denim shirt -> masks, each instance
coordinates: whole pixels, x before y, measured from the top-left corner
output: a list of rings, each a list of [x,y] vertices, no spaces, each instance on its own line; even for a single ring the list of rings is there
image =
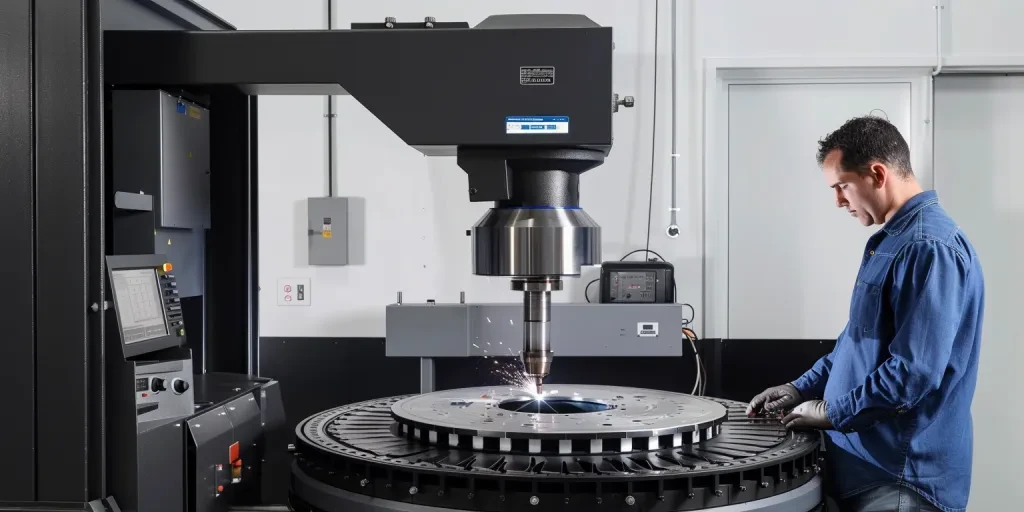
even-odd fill
[[[820,398],[826,400],[826,413],[835,429],[826,431],[828,467],[835,497],[841,499],[882,484],[895,484],[911,488],[944,511],[966,510],[971,480],[973,441],[971,406],[976,384],[984,303],[984,277],[973,246],[939,204],[936,192],[928,191],[912,197],[867,243],[853,291],[847,324],[833,351],[793,383],[805,400]]]

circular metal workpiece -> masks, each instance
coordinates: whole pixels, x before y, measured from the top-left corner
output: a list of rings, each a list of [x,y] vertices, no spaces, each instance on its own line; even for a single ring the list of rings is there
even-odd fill
[[[514,277],[557,276],[575,276],[580,274],[581,266],[599,264],[601,259],[600,227],[586,212],[576,207],[566,208],[492,208],[475,224],[472,231],[474,248],[473,257],[474,274],[480,275]]]
[[[607,443],[589,441],[613,440],[620,441],[613,450],[625,452],[662,447],[676,447],[714,438],[728,411],[719,403],[684,394],[622,387],[580,385],[556,386],[539,397],[518,389],[486,387],[457,389],[414,396],[396,402],[391,409],[401,434],[422,437],[433,444],[452,446],[492,446],[502,452],[598,453],[608,450]]]
[[[673,403],[725,412],[715,437],[695,440],[683,433],[683,446],[645,446],[646,437],[632,437],[633,442],[620,445],[616,439],[568,440],[540,439],[541,452],[530,452],[537,443],[511,437],[511,450],[503,453],[500,438],[459,438],[457,445],[447,444],[430,430],[410,428],[397,415],[404,405],[428,404],[445,392],[427,395],[422,403],[417,396],[392,397],[339,407],[310,417],[297,426],[290,503],[296,512],[451,510],[483,510],[507,512],[531,509],[530,503],[536,496],[539,508],[564,511],[594,511],[614,505],[610,510],[648,510],[654,507],[665,512],[716,508],[724,511],[806,511],[814,508],[822,496],[819,477],[819,433],[788,431],[775,419],[748,419],[744,403],[704,397],[678,400],[676,394],[629,388],[616,403],[598,391],[602,387],[552,385],[546,398],[557,411],[546,416],[564,418],[568,407],[591,412],[568,412],[568,417],[589,416],[596,418],[626,403],[626,414],[635,407],[637,395],[645,397],[652,405]],[[468,397],[474,400],[492,400],[492,413],[507,412],[507,407],[544,407],[527,394],[506,392],[510,396],[499,398]],[[654,431],[655,425],[614,429],[617,435]],[[601,453],[576,453],[575,446],[601,444]],[[442,424],[430,406],[431,413],[412,407],[423,419]],[[564,431],[580,433],[577,425],[566,423]],[[501,431],[489,428],[465,428],[476,432]],[[573,453],[559,452],[566,443],[572,446]],[[579,399],[560,399],[577,392]],[[648,416],[639,413],[628,422]]]

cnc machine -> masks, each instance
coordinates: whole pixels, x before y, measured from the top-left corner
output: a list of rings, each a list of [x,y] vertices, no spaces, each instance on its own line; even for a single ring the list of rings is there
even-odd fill
[[[249,94],[350,94],[409,145],[429,156],[454,156],[467,177],[468,200],[494,203],[492,208],[471,228],[474,274],[507,277],[524,298],[518,309],[522,364],[540,393],[475,388],[380,399],[331,409],[297,424],[289,503],[298,512],[413,510],[521,510],[526,505],[545,510],[591,510],[605,502],[613,509],[685,510],[736,505],[723,510],[812,510],[820,502],[816,437],[809,434],[787,435],[769,422],[756,423],[738,415],[742,403],[634,388],[562,385],[551,391],[541,389],[562,339],[552,335],[556,309],[575,309],[592,318],[657,309],[658,304],[632,303],[630,285],[670,303],[668,268],[608,269],[622,282],[617,294],[626,302],[552,307],[551,294],[561,289],[563,278],[579,275],[583,266],[601,264],[600,227],[580,208],[579,175],[601,164],[611,149],[613,114],[632,99],[619,99],[612,89],[612,31],[581,15],[496,15],[474,25],[434,21],[354,24],[351,30],[266,32],[108,32],[106,48],[107,83],[116,88],[144,88],[159,84],[210,92],[212,120],[241,111],[218,112],[216,103],[225,88]],[[635,317],[604,332],[612,342],[573,338],[571,352],[609,346],[623,355],[654,346],[668,354],[681,354],[680,305],[662,304],[669,313],[662,330]],[[424,347],[441,305],[388,310],[388,344]],[[392,336],[392,311],[420,318],[406,323],[413,337]],[[298,57],[328,48],[332,66]],[[227,151],[214,134],[214,152]],[[463,333],[473,321],[459,316]]]
[[[539,387],[550,370],[553,350],[550,334],[551,292],[561,290],[561,278],[580,275],[581,266],[601,263],[600,228],[579,206],[579,175],[601,164],[612,147],[612,116],[620,105],[632,105],[632,98],[619,100],[612,90],[612,30],[579,15],[502,15],[490,17],[471,29],[466,23],[398,24],[363,24],[348,30],[321,32],[115,32],[107,34],[108,83],[130,88],[158,84],[192,87],[236,86],[251,94],[351,94],[407,143],[429,156],[454,156],[468,176],[468,200],[494,203],[494,207],[473,226],[473,272],[478,275],[510,277],[513,289],[523,292],[522,360]],[[332,48],[333,68],[294,58],[312,48]]]
[[[551,295],[586,265],[602,264],[600,228],[580,207],[580,174],[600,165],[611,150],[614,112],[634,102],[612,91],[613,31],[579,15],[496,15],[476,24],[441,21],[356,23],[347,31],[238,31],[190,0],[15,1],[0,20],[0,64],[4,108],[2,156],[16,163],[3,169],[12,192],[0,207],[11,227],[11,293],[33,299],[9,304],[14,389],[10,408],[22,421],[0,424],[1,439],[32,439],[7,454],[20,473],[0,483],[0,506],[46,510],[55,502],[90,511],[207,512],[256,503],[288,504],[297,512],[472,510],[696,510],[749,511],[814,510],[821,501],[818,437],[743,416],[740,402],[626,387],[545,385],[555,351],[576,356],[602,349],[618,354],[682,355],[670,268],[610,268],[601,304],[552,304]],[[296,424],[286,474],[275,473],[274,454],[288,445],[271,434],[282,415],[275,382],[259,377],[258,142],[259,111],[258,95],[351,95],[407,144],[429,156],[453,156],[467,176],[467,198],[494,205],[471,229],[474,274],[507,277],[524,299],[515,305],[388,309],[388,347],[424,347],[439,312],[450,311],[464,338],[480,333],[479,314],[517,315],[522,362],[541,395],[511,389],[472,388],[376,399],[325,410]],[[391,332],[392,319],[413,328],[413,337]],[[581,328],[596,327],[605,338],[597,341]]]

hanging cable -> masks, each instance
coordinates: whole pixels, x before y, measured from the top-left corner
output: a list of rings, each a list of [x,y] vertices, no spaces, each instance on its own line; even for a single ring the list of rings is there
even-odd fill
[[[677,193],[677,163],[680,157],[678,150],[677,115],[677,36],[678,30],[677,25],[676,0],[671,0],[671,81],[670,97],[671,101],[671,124],[670,128],[671,134],[671,193],[670,220],[669,225],[666,229],[666,234],[673,239],[679,235]]]
[[[936,0],[936,5],[934,6],[935,12],[936,42],[936,65],[932,73],[933,77],[941,73],[943,65],[942,52],[942,10],[944,10],[944,6],[942,4],[942,0]]]
[[[658,36],[659,14],[659,1],[655,0],[654,27],[654,63],[652,105],[652,139],[651,162],[647,227],[646,246],[646,250],[650,250],[650,242],[653,199],[653,186],[656,158],[655,149],[656,151],[657,103],[657,97],[658,85],[657,81],[658,73]]]
[[[333,154],[334,138],[333,129],[334,125],[333,96],[327,95],[327,163],[328,185],[328,197],[333,197],[334,187],[333,183],[334,173],[334,158]],[[332,30],[333,26],[332,5],[334,0],[327,0],[327,26],[328,30]]]
[[[694,353],[696,372],[695,384],[691,394],[698,396],[704,396],[706,390],[707,372],[696,346],[698,338],[695,332],[691,329],[687,327],[683,327],[682,332],[689,342]]]

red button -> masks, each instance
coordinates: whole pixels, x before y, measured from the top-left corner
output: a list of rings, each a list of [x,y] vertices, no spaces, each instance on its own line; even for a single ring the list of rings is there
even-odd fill
[[[148,397],[148,393],[143,393],[142,392],[141,397],[145,398]]]

